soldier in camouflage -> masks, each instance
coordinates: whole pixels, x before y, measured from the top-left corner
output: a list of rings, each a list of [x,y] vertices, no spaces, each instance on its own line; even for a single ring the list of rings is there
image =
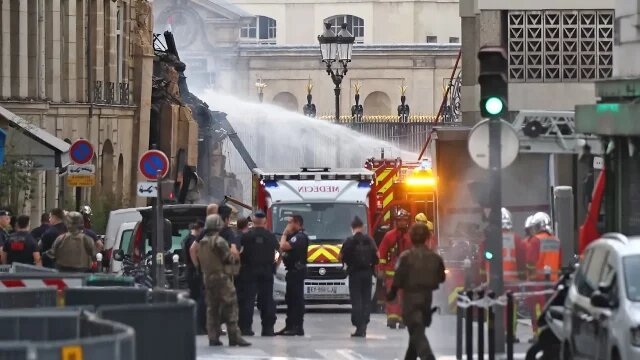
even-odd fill
[[[82,214],[78,212],[69,212],[66,217],[68,232],[57,237],[47,255],[55,260],[56,267],[59,271],[70,272],[89,272],[93,261],[97,253],[95,243],[92,238],[83,233],[84,218]]]
[[[197,256],[199,265],[203,274],[203,279],[205,287],[205,297],[207,305],[207,329],[210,346],[221,346],[220,337],[221,333],[220,326],[222,322],[226,323],[229,340],[229,346],[247,346],[252,345],[242,338],[238,324],[238,307],[236,291],[232,277],[237,273],[237,258],[232,255],[229,245],[226,240],[219,235],[219,231],[225,226],[221,217],[217,214],[207,216],[204,231],[206,236],[197,244]]]
[[[399,289],[403,290],[402,308],[403,316],[409,335],[409,344],[404,360],[416,360],[419,356],[420,360],[436,360],[425,334],[425,328],[431,325],[432,307],[432,292],[438,288],[445,280],[445,269],[443,260],[440,255],[429,249],[425,244],[431,237],[431,233],[426,224],[422,223],[416,223],[411,227],[409,234],[413,247],[403,252],[397,261],[393,284],[387,297],[388,301],[396,298]]]

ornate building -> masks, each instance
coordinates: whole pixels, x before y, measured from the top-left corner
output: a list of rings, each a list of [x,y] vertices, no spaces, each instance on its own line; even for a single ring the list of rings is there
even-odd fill
[[[1,1],[0,24],[2,28],[0,39],[0,105],[5,111],[0,118],[8,132],[6,148],[7,158],[35,159],[37,181],[30,191],[31,200],[20,204],[6,204],[37,217],[43,210],[59,206],[71,207],[74,193],[66,184],[65,168],[69,163],[68,146],[61,139],[69,143],[80,138],[88,139],[94,146],[96,154],[92,162],[96,167],[97,185],[82,192],[82,201],[97,206],[111,206],[143,204],[135,195],[135,185],[141,179],[137,169],[139,156],[149,148],[151,121],[150,117],[154,52],[152,43],[153,18],[148,0],[41,0],[37,1]],[[175,146],[168,146],[167,156],[175,160]]]
[[[434,114],[438,111],[445,86],[448,82],[459,50],[460,32],[457,1],[363,1],[356,4],[332,0],[328,1],[307,2],[278,0],[267,3],[248,0],[155,0],[155,33],[170,29],[175,33],[181,56],[186,65],[190,87],[196,92],[210,86],[233,93],[244,98],[257,99],[255,84],[258,78],[268,84],[263,93],[264,101],[302,112],[309,77],[315,83],[313,98],[319,115],[332,113],[334,108],[333,84],[325,72],[321,62],[317,36],[323,31],[323,22],[330,22],[336,30],[343,23],[348,24],[348,29],[356,38],[353,60],[349,65],[349,73],[342,84],[341,113],[349,113],[355,93],[353,86],[359,81],[362,85],[360,92],[365,115],[393,115],[400,100],[399,86],[405,81],[408,86],[407,100],[413,113]]]

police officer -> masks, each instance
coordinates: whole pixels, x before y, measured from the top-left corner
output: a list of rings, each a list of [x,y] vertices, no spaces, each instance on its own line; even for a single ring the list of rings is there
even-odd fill
[[[11,264],[15,262],[26,264],[42,266],[40,254],[38,251],[36,240],[32,237],[29,231],[29,226],[30,218],[26,215],[19,215],[16,220],[16,232],[10,235],[3,248],[1,256],[3,264]]]
[[[205,221],[205,237],[198,243],[196,251],[203,277],[205,288],[205,296],[207,304],[207,328],[210,346],[221,346],[220,335],[220,328],[221,322],[226,323],[229,340],[229,346],[247,346],[252,345],[242,338],[238,324],[238,308],[236,291],[233,281],[233,272],[231,267],[236,260],[231,253],[230,248],[226,240],[218,234],[225,224],[219,215],[208,215]]]
[[[11,217],[9,211],[5,210],[0,210],[0,250],[4,245],[7,240],[8,240],[10,227]]]
[[[425,242],[430,239],[431,233],[425,223],[416,223],[411,227],[409,234],[413,247],[403,252],[397,261],[393,284],[387,300],[393,300],[397,295],[398,290],[402,288],[404,295],[402,303],[403,317],[409,333],[409,344],[404,360],[416,360],[419,356],[420,360],[436,360],[425,334],[425,327],[430,326],[432,312],[432,292],[438,288],[445,280],[445,269],[443,259],[436,253],[425,246]]]
[[[40,249],[42,254],[46,253],[51,249],[53,244],[58,237],[59,236],[67,232],[67,228],[64,223],[65,211],[59,208],[54,208],[49,213],[49,222],[51,226],[44,232],[40,241]],[[43,267],[55,268],[54,260],[49,256],[42,256]]]
[[[82,232],[84,221],[82,214],[78,212],[70,212],[67,217],[68,221],[67,227],[68,232],[58,237],[54,242],[47,254],[55,260],[56,267],[59,271],[70,272],[86,272],[90,271],[92,263],[97,252],[95,242],[87,235]]]
[[[241,236],[241,268],[238,282],[241,287],[239,323],[242,334],[250,336],[254,335],[252,329],[253,313],[257,294],[260,301],[260,309],[262,324],[261,336],[274,336],[274,327],[276,319],[276,307],[273,297],[273,268],[275,253],[279,248],[279,244],[274,234],[266,228],[266,214],[261,210],[254,212],[253,219],[254,227]]]
[[[283,261],[287,271],[286,276],[286,284],[285,301],[287,305],[287,315],[285,324],[285,328],[276,333],[276,335],[297,336],[304,336],[303,321],[305,309],[304,296],[304,280],[306,276],[307,255],[309,239],[303,229],[303,218],[299,215],[293,215],[289,219],[286,227],[280,240],[280,250],[283,254]]]

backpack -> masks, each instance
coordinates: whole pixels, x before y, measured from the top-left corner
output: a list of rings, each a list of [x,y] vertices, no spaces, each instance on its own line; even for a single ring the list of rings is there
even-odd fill
[[[371,241],[367,236],[360,236],[354,237],[354,241],[356,242],[354,252],[354,260],[353,269],[370,269],[373,265],[373,261],[372,257],[374,252]]]

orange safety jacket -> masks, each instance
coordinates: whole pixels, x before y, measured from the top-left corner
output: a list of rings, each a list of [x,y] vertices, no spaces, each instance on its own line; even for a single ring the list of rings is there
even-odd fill
[[[378,254],[379,260],[378,271],[384,271],[385,276],[394,276],[396,262],[401,253],[411,247],[411,242],[407,230],[403,231],[395,228],[386,233],[378,248]]]
[[[503,279],[507,282],[515,282],[519,281],[518,262],[518,252],[522,246],[520,237],[516,233],[508,231],[502,231],[502,259]],[[489,261],[485,261],[485,267],[479,272],[483,275],[489,274]],[[482,248],[480,253],[484,253],[484,248]]]
[[[559,240],[553,234],[543,231],[529,238],[527,253],[527,268],[529,275],[529,279],[535,281],[547,281],[547,274],[550,281],[557,281],[561,264],[561,245]]]

